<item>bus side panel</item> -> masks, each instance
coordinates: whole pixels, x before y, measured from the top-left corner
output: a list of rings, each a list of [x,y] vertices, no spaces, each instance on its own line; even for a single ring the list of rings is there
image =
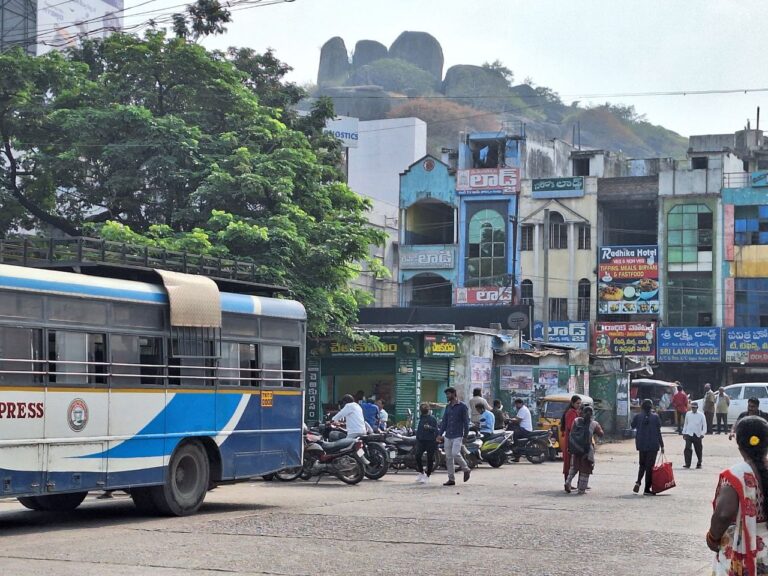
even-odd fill
[[[236,469],[247,465],[248,455],[258,455],[259,448],[257,437],[260,426],[260,412],[258,391],[247,389],[243,391],[236,389],[219,389],[217,396],[217,410],[216,417],[218,434],[215,440],[220,447],[222,463],[222,479],[227,480],[234,479],[237,475]],[[256,475],[255,471],[249,475]]]
[[[19,388],[1,387],[0,403],[0,496],[17,495],[39,494],[43,485],[43,446],[39,441],[43,436],[44,427],[45,397],[44,389],[40,387]]]
[[[165,442],[165,463],[166,467],[175,448],[185,437],[194,436],[216,436],[216,397],[215,388],[204,390],[198,389],[176,390],[169,390],[165,414],[166,437]]]
[[[106,484],[106,460],[105,456],[108,415],[108,392],[106,388],[76,387],[71,388],[59,387],[50,387],[46,390],[45,435],[47,447],[46,464],[45,492],[78,491],[104,488]]]
[[[271,407],[262,407],[262,428],[264,432],[261,439],[262,450],[266,452],[273,452],[278,451],[284,455],[284,467],[299,466],[302,461],[303,437],[302,431],[303,419],[303,391],[294,389],[273,390]]]
[[[161,388],[131,389],[123,388],[114,388],[110,391],[109,444],[107,470],[107,483],[110,488],[158,484],[164,482],[165,441],[164,443],[165,423],[166,391]]]

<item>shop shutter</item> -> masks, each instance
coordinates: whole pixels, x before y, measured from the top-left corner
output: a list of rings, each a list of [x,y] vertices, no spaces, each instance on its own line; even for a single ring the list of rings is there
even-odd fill
[[[447,382],[449,378],[450,359],[444,358],[425,358],[421,360],[421,376],[422,380],[434,380]]]

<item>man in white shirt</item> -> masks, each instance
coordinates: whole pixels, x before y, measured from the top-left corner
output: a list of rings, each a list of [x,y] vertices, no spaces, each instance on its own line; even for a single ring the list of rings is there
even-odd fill
[[[482,404],[486,410],[490,411],[491,407],[482,395],[482,388],[475,388],[473,391],[473,397],[468,401],[471,423],[475,426],[479,426],[480,414],[477,407]]]
[[[351,395],[345,395],[341,401],[342,408],[333,416],[332,421],[337,422],[345,419],[347,435],[348,438],[355,438],[366,434],[366,425],[361,407],[354,399]]]
[[[693,402],[690,411],[686,414],[682,433],[685,441],[684,456],[685,461],[684,468],[691,468],[692,448],[696,450],[697,461],[696,469],[702,469],[702,456],[703,452],[702,441],[707,429],[705,415],[698,411],[698,404]]]
[[[514,400],[514,404],[516,411],[516,415],[512,418],[510,420],[513,432],[513,440],[516,444],[519,440],[529,437],[533,431],[532,418],[530,411],[521,397]],[[513,462],[519,462],[519,456],[513,458]]]

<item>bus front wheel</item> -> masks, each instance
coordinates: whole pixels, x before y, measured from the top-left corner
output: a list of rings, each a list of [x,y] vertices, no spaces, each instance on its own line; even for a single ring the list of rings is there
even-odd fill
[[[18,498],[19,502],[27,508],[38,511],[42,511],[61,512],[74,510],[82,503],[88,492],[80,492],[78,493],[55,494],[31,497],[24,497]]]
[[[195,513],[201,505],[205,497],[209,484],[210,468],[206,451],[199,442],[193,440],[180,445],[175,451],[169,463],[165,484],[151,488],[154,502],[160,512],[167,515],[176,516],[183,516]]]

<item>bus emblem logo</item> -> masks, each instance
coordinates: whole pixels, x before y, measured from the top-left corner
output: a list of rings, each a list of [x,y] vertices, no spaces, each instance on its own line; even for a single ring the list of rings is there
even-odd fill
[[[87,425],[89,413],[87,403],[83,400],[78,398],[72,401],[69,406],[67,415],[69,427],[75,432],[81,432]]]

